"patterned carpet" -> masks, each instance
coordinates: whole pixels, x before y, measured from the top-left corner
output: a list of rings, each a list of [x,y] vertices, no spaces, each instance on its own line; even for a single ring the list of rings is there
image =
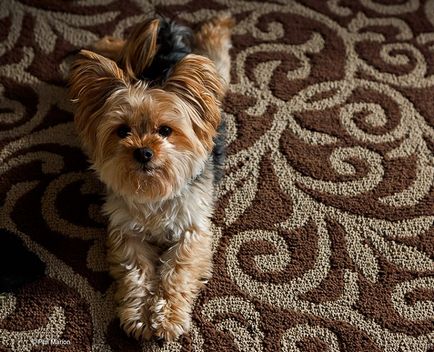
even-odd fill
[[[300,1],[164,0],[148,2],[128,0],[58,1],[0,0],[0,239],[2,272],[19,267],[25,257],[4,246],[16,237],[46,265],[45,274],[14,293],[0,295],[0,351],[337,351],[434,351],[434,0],[310,0]],[[66,96],[66,75],[73,53],[104,35],[124,36],[136,22],[157,11],[193,25],[229,10],[238,21],[234,33],[232,82],[223,108],[229,131],[227,169],[219,190],[213,228],[215,236],[214,277],[195,303],[192,332],[177,342],[161,346],[151,342],[143,345],[125,337],[114,317],[113,285],[106,271],[104,241],[106,220],[99,214],[104,189],[89,169],[73,128],[71,106]],[[37,264],[22,265],[20,270],[33,269]]]

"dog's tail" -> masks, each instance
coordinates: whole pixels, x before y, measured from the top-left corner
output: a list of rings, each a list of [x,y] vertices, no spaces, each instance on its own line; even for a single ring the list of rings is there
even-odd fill
[[[145,22],[135,28],[127,40],[120,54],[119,63],[126,71],[131,78],[139,80],[146,80],[152,82],[164,81],[170,72],[172,67],[184,57],[192,52],[193,33],[190,28],[177,24],[170,20],[163,18],[156,18]]]

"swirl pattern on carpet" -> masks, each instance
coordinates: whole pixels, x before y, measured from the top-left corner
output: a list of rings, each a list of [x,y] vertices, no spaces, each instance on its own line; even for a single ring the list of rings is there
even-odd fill
[[[0,2],[0,230],[18,237],[46,264],[46,275],[15,293],[0,296],[0,351],[329,351],[434,351],[434,0],[335,0],[272,0],[260,2],[243,0],[175,0],[135,1],[131,0],[53,1],[10,0]],[[217,191],[218,201],[213,221],[214,243],[214,275],[194,306],[192,331],[176,342],[161,347],[152,341],[142,345],[124,335],[115,316],[112,281],[107,272],[104,243],[106,220],[100,213],[104,188],[91,171],[79,144],[72,122],[72,106],[66,96],[66,76],[73,53],[105,35],[125,36],[134,24],[157,11],[193,26],[218,14],[231,12],[237,23],[233,33],[231,85],[223,107],[229,133],[226,173]]]

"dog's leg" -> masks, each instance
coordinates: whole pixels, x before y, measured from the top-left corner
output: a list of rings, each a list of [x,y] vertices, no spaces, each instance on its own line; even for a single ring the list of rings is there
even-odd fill
[[[206,56],[213,60],[219,73],[223,79],[227,87],[230,81],[230,58],[229,51],[231,47],[231,30],[235,24],[234,19],[228,15],[222,15],[214,18],[210,21],[203,24],[198,32],[195,33],[195,53]]]
[[[117,61],[124,46],[126,41],[121,39],[115,38],[110,36],[106,36],[96,42],[91,46],[91,50],[103,56],[113,60]]]
[[[190,326],[190,316],[192,305],[197,294],[211,276],[211,235],[207,233],[195,231],[187,231],[182,237],[177,244],[172,247],[163,254],[160,259],[162,263],[159,272],[160,282],[158,292],[154,298],[154,302],[151,308],[152,315],[151,320],[152,327],[156,336],[167,341],[172,341],[182,334],[188,331]]]
[[[110,230],[107,243],[108,249],[108,261],[110,265],[110,273],[116,280],[116,289],[115,298],[118,304],[118,313],[122,327],[126,333],[138,339],[143,339],[148,340],[152,335],[149,319],[149,303],[154,291],[155,267],[155,263],[158,259],[158,253],[156,248],[134,236],[127,233],[121,233],[117,228]]]

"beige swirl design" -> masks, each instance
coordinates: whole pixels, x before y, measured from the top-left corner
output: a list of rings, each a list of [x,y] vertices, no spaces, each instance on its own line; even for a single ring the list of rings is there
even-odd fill
[[[283,350],[292,351],[301,351],[297,346],[297,342],[304,339],[308,339],[314,337],[318,338],[322,341],[326,343],[328,349],[332,352],[337,352],[341,351],[336,335],[331,331],[323,328],[317,327],[312,327],[308,325],[299,325],[286,331],[281,340]]]
[[[66,334],[75,339],[75,350],[112,351],[122,349],[136,351],[297,351],[308,345],[333,351],[346,351],[350,345],[359,350],[428,352],[434,348],[433,314],[434,270],[433,236],[434,130],[432,122],[434,87],[434,1],[411,0],[388,2],[381,0],[273,1],[267,2],[215,0],[211,3],[186,0],[133,1],[101,0],[66,2],[34,2],[13,0],[0,2],[0,62],[0,230],[18,236],[28,248],[47,264],[46,276],[58,282],[59,295],[71,291],[76,294],[76,306],[88,313],[78,325],[71,324],[69,306],[40,307],[46,322],[33,331],[11,328],[19,304],[32,306],[17,295],[0,296],[0,344],[11,351],[32,351],[34,338],[60,338]],[[65,78],[74,52],[104,35],[125,36],[133,25],[154,12],[168,13],[191,25],[228,12],[236,18],[231,55],[233,64],[230,92],[222,108],[228,132],[225,174],[216,190],[217,206],[213,222],[214,275],[194,305],[191,335],[161,348],[154,342],[140,346],[123,337],[114,318],[113,287],[107,276],[104,254],[104,218],[100,214],[100,203],[91,201],[104,191],[88,169],[72,124],[72,107],[66,95]],[[86,219],[64,215],[60,202],[79,208]],[[80,191],[73,195],[67,190],[75,187]],[[71,334],[70,325],[77,327]]]

